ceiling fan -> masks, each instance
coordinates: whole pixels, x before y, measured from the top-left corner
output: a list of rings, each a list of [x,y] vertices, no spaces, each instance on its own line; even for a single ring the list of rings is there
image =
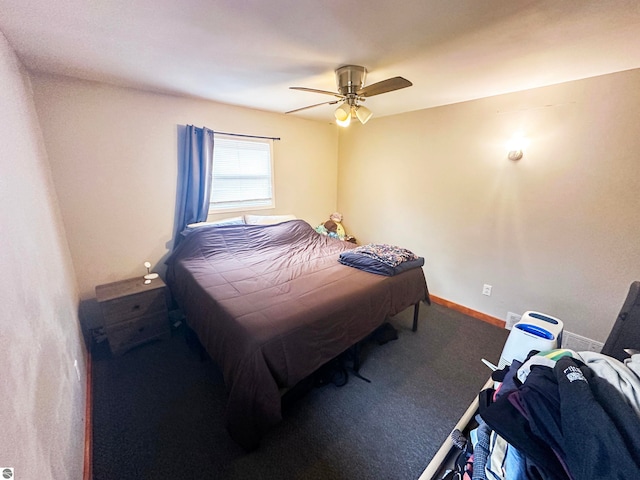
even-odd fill
[[[308,106],[286,112],[287,114],[297,112],[322,105],[341,103],[334,113],[338,125],[346,127],[350,124],[352,118],[356,118],[364,125],[372,116],[372,111],[359,104],[369,97],[393,91],[412,86],[411,82],[399,76],[380,81],[371,85],[364,86],[367,71],[365,67],[354,65],[346,65],[335,70],[337,88],[339,92],[333,92],[303,87],[290,87],[291,89],[331,95],[338,99]]]

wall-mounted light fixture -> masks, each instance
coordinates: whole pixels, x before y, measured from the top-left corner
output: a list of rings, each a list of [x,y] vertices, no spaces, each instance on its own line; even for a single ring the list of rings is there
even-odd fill
[[[510,160],[515,161],[519,160],[523,157],[524,151],[528,144],[527,140],[520,132],[511,138],[507,143],[508,157]]]
[[[509,159],[514,161],[519,160],[523,157],[523,151],[521,150],[513,150],[508,152],[508,157]]]

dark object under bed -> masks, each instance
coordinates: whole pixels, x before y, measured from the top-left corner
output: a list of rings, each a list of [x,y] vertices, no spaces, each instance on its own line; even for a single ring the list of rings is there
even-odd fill
[[[318,234],[310,225],[300,219],[273,225],[203,226],[188,234],[167,261],[167,282],[176,301],[185,314],[188,324],[196,333],[202,345],[222,370],[229,397],[226,412],[227,428],[233,439],[248,450],[256,448],[265,431],[281,420],[281,389],[292,387],[324,364],[367,336],[384,323],[386,318],[422,301],[430,302],[423,268],[415,268],[390,276],[377,275],[338,263],[339,254],[357,246]]]

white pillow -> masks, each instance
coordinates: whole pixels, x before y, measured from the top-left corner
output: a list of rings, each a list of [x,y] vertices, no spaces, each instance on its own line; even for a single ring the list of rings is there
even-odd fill
[[[251,225],[267,225],[280,223],[291,220],[295,220],[297,218],[293,215],[272,215],[268,216],[264,215],[245,215],[244,218],[245,223]]]
[[[202,226],[213,225],[223,226],[224,225],[228,225],[245,224],[244,219],[241,215],[236,217],[232,217],[218,220],[210,222],[200,222],[188,224],[187,227],[189,229],[197,228]]]

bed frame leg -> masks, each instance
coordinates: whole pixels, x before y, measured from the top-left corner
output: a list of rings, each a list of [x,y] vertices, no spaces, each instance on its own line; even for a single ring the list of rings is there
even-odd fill
[[[353,371],[357,373],[360,369],[360,351],[361,349],[360,342],[356,342],[353,347]]]
[[[359,373],[360,367],[361,366],[360,362],[361,342],[357,342],[352,346],[353,352],[353,368],[352,366],[353,373],[356,377],[369,383],[372,381],[364,377]]]
[[[418,318],[419,312],[420,302],[418,302],[414,305],[414,309],[413,324],[412,331],[415,332],[417,331],[418,323]]]
[[[207,361],[210,358],[206,350],[199,340],[196,333],[190,328],[186,325],[185,332],[185,341],[189,348],[197,352],[200,361],[203,362]]]

